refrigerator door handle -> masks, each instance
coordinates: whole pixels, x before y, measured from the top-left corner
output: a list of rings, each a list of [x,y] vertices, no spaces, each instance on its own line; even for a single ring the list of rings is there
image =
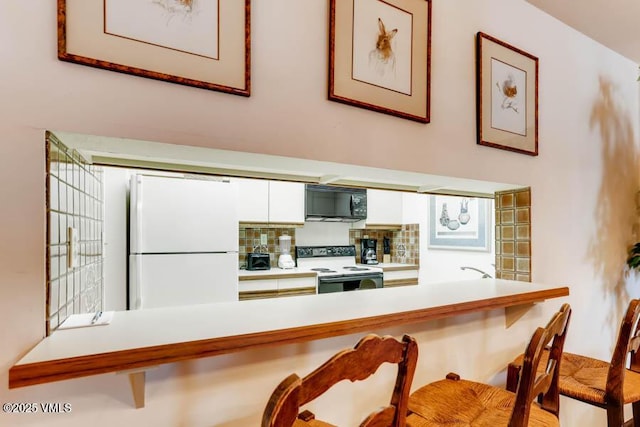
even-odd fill
[[[129,309],[132,310],[137,310],[143,308],[142,293],[142,280],[143,276],[142,267],[142,255],[131,255],[130,270]]]
[[[140,175],[133,175],[132,182],[131,191],[133,195],[131,198],[135,204],[132,208],[132,221],[131,228],[135,231],[132,237],[134,239],[131,243],[132,247],[130,252],[137,253],[143,253],[142,244],[142,217],[143,183],[143,177]]]

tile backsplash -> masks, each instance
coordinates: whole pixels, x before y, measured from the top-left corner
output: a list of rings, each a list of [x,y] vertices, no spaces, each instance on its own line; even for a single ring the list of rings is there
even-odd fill
[[[496,242],[496,278],[515,280],[531,282],[531,193],[530,188],[495,193],[495,207],[496,223],[495,228]]]
[[[376,239],[377,243],[376,253],[378,262],[383,262],[383,238],[386,237],[390,239],[390,254],[391,262],[396,263],[419,264],[419,224],[403,224],[401,230],[367,229],[352,229],[349,233],[349,238],[350,244],[356,245],[356,256],[359,263],[361,256],[361,250],[360,245],[361,239],[365,238]]]
[[[78,153],[67,148],[52,135],[48,134],[46,143],[47,157],[47,227],[48,243],[46,248],[47,256],[47,333],[54,331],[69,315],[101,310],[103,302],[103,247],[102,243],[103,221],[103,193],[101,168],[86,163]]]
[[[295,258],[294,252],[295,242],[295,228],[291,227],[276,228],[272,227],[261,227],[260,225],[244,226],[241,225],[239,231],[239,268],[246,268],[246,261],[248,253],[256,252],[269,253],[270,257],[271,266],[276,267],[279,254],[278,250],[279,246],[279,241],[278,237],[282,235],[287,235],[291,236],[291,255]],[[261,244],[261,235],[267,234],[267,245]]]
[[[360,262],[361,257],[360,242],[362,238],[368,238],[377,239],[377,257],[379,262],[383,262],[383,237],[389,237],[391,247],[391,262],[398,263],[419,264],[419,224],[404,224],[400,230],[368,229],[348,229],[348,244],[355,245],[356,249],[356,261]],[[239,231],[239,268],[246,268],[247,254],[253,252],[269,253],[272,268],[276,267],[279,254],[278,249],[279,244],[278,237],[282,235],[288,235],[292,237],[291,248],[291,255],[295,258],[294,250],[296,245],[296,231],[302,229],[294,227],[284,227],[280,228],[257,224],[241,224]],[[266,233],[267,238],[267,244],[263,245],[260,238]],[[344,243],[337,242],[336,244],[347,244],[346,240]],[[313,227],[319,228],[314,222]],[[335,224],[328,224],[329,227]]]

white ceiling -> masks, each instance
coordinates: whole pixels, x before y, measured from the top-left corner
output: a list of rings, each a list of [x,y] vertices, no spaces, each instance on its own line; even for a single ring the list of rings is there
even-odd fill
[[[635,0],[526,0],[530,3],[584,34],[639,64],[640,62],[640,1]]]

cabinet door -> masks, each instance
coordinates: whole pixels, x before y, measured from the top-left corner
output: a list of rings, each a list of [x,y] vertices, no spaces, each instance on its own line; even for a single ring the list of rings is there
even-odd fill
[[[367,224],[402,224],[402,197],[403,193],[399,191],[395,191],[367,189]]]
[[[312,295],[317,293],[316,276],[312,277],[286,278],[278,278],[278,296],[282,297],[285,296]]]
[[[304,217],[305,187],[303,183],[271,181],[269,183],[269,222],[282,223],[304,223]]]
[[[237,182],[238,190],[238,220],[242,222],[268,222],[269,198],[269,181],[264,180],[237,178],[232,181]]]

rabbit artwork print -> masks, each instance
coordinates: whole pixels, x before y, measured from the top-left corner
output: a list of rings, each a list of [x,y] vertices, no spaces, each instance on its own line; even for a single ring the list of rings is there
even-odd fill
[[[369,64],[376,72],[381,77],[395,74],[396,60],[392,42],[398,31],[397,29],[387,31],[381,18],[378,18],[378,27],[379,31],[374,49],[369,53]]]

